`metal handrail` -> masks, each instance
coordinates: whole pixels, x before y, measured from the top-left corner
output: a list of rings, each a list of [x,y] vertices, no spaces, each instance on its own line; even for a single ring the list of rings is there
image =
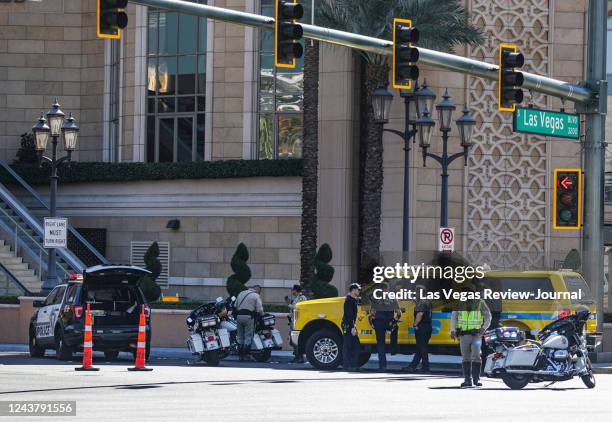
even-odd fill
[[[34,199],[47,210],[50,210],[49,206],[35,190],[4,161],[0,159],[0,166],[6,170],[12,178],[18,182],[18,184],[31,194]],[[103,255],[92,245],[75,229],[68,223],[68,230],[81,244],[99,260],[101,264],[111,264],[104,255]]]
[[[23,219],[27,226],[42,238],[44,238],[44,232],[41,223],[31,215],[25,207],[0,183],[0,198],[22,219]],[[56,250],[59,256],[67,262],[76,272],[80,272],[85,266],[76,255],[66,249],[60,248]]]
[[[33,237],[22,227],[19,224],[13,217],[6,213],[6,211],[0,206],[0,210],[12,223],[16,230],[18,229],[29,239],[31,243],[28,243],[23,239],[17,235],[15,231],[15,235],[19,240],[22,246],[27,249],[33,259],[36,259],[35,251],[31,250],[31,246],[29,245],[34,245],[38,248],[38,252],[48,256],[48,251],[40,244],[38,240]],[[67,276],[71,273],[70,269],[66,269],[58,263],[58,265],[63,273]],[[8,234],[12,229],[9,225],[3,228]],[[0,220],[0,225],[4,226],[5,222]],[[14,248],[17,249],[17,243]],[[45,266],[47,265],[45,261]],[[48,271],[48,268],[45,269]]]
[[[33,293],[28,289],[14,276],[10,270],[8,270],[0,261],[0,272],[4,273],[10,280],[11,282],[15,283],[20,290],[26,295],[30,295]]]

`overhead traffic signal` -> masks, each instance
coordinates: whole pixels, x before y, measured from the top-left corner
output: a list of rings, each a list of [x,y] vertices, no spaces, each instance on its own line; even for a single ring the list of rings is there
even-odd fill
[[[524,57],[522,53],[518,52],[517,46],[512,44],[501,44],[499,52],[498,91],[498,110],[514,112],[517,104],[523,102],[523,92],[521,88],[524,81],[524,77],[520,69],[524,64]]]
[[[128,0],[97,0],[97,36],[101,38],[120,39],[121,35],[121,30],[127,26],[128,22],[128,17],[125,9],[128,3]]]
[[[581,224],[581,219],[582,183],[581,176],[582,172],[580,168],[566,169],[560,168],[554,170],[554,187],[553,210],[553,229],[568,230],[579,229]]]
[[[296,68],[296,60],[303,56],[303,48],[300,42],[303,35],[303,30],[301,25],[296,21],[302,18],[304,11],[302,5],[295,0],[291,1],[285,0],[276,0],[275,15],[275,47],[274,52],[275,66],[283,68]]]
[[[419,41],[419,31],[413,27],[411,19],[403,19],[395,18],[393,21],[393,29],[392,80],[392,87],[400,89],[411,89],[412,81],[417,80],[419,75],[419,70],[416,64],[419,58],[419,50],[412,46]]]

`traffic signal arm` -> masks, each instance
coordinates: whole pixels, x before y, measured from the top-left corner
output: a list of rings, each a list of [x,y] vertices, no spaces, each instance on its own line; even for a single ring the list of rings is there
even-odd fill
[[[498,111],[505,111],[514,112],[517,104],[523,102],[523,93],[521,88],[524,82],[524,74],[518,70],[524,65],[524,57],[522,53],[518,52],[517,46],[512,44],[501,44],[499,51],[498,86]]]
[[[295,0],[293,2],[286,0],[276,0],[275,11],[275,47],[274,52],[275,66],[283,68],[295,68],[297,59],[303,56],[303,48],[299,41],[303,38],[303,30],[301,25],[296,21],[302,18],[303,14],[303,7]]]
[[[413,43],[417,43],[419,39],[419,33],[417,29],[413,27],[411,19],[404,19],[394,18],[393,23],[392,73],[392,87],[400,89],[411,89],[413,80],[417,80],[419,75],[419,70],[416,64],[419,58],[419,50],[413,46]]]
[[[97,36],[101,38],[120,39],[121,35],[121,30],[127,26],[128,22],[128,18],[125,9],[128,3],[128,0],[97,0]]]

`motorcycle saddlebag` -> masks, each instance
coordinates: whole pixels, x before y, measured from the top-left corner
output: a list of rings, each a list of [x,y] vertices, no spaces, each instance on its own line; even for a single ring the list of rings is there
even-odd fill
[[[256,332],[253,337],[251,348],[253,350],[262,350],[264,347],[261,339],[259,333]]]
[[[230,337],[229,333],[227,329],[221,328],[222,329],[218,329],[218,334],[222,348],[226,348],[230,347]]]
[[[283,342],[282,337],[277,329],[272,329],[271,332],[272,338],[274,342],[274,345],[277,347],[281,346]]]
[[[192,354],[198,354],[203,352],[204,351],[204,347],[202,339],[200,335],[198,334],[193,334],[188,338],[187,343],[188,349],[190,350]]]
[[[526,345],[524,346],[520,346],[509,350],[505,362],[505,367],[514,367],[519,366],[523,367],[528,366],[533,366],[536,360],[539,353],[539,349],[535,346]]]

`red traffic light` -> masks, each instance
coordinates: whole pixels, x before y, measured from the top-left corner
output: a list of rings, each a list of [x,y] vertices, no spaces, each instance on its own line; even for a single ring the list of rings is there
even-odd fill
[[[564,176],[560,178],[558,182],[559,186],[567,190],[568,189],[573,185],[573,182],[569,176]]]

